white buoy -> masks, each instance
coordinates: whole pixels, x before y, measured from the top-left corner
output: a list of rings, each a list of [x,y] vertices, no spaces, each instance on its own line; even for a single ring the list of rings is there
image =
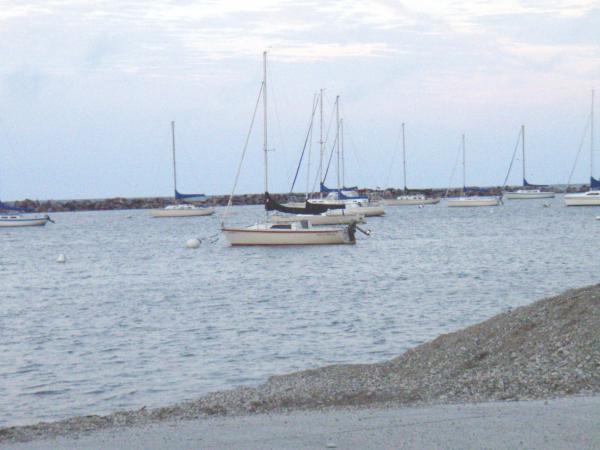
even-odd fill
[[[200,241],[201,240],[193,238],[195,239],[189,239],[186,243],[186,247],[192,249],[194,249],[199,248],[200,244]]]
[[[421,204],[417,207],[421,209],[422,208],[424,208],[424,206],[425,205]]]
[[[66,258],[64,254],[59,254],[56,260],[56,262],[60,263],[64,263],[66,262]]]

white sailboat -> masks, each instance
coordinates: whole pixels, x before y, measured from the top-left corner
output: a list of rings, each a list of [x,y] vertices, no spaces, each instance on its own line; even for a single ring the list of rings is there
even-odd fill
[[[526,178],[525,151],[525,128],[522,124],[520,132],[522,152],[522,169],[523,189],[519,189],[515,191],[509,191],[503,192],[504,199],[537,199],[554,198],[556,193],[550,191],[546,191],[534,187],[528,183]]]
[[[0,228],[15,227],[21,227],[44,226],[49,222],[53,222],[51,218],[47,215],[34,215],[12,214],[0,214]]]
[[[342,228],[327,228],[313,229],[310,221],[304,221],[289,223],[274,223],[269,221],[268,211],[266,211],[267,218],[265,222],[246,227],[230,227],[222,226],[222,232],[232,246],[266,246],[289,245],[318,245],[355,244],[355,230],[356,224]],[[263,79],[259,95],[262,95],[263,105],[263,145],[265,177],[264,176],[265,202],[268,198],[268,155],[267,110],[267,53],[263,52]],[[232,191],[228,207],[231,205],[233,195]]]
[[[466,174],[465,151],[465,136],[463,133],[462,138],[462,158],[463,162],[462,166],[463,170],[463,182],[462,195],[459,197],[452,197],[448,198],[446,203],[448,207],[473,207],[496,206],[500,205],[500,198],[495,196],[465,196],[466,182]]]
[[[422,194],[408,194],[406,171],[406,156],[405,133],[405,123],[402,123],[402,137],[403,159],[403,170],[404,190],[404,194],[393,199],[387,199],[382,202],[387,206],[398,206],[421,205],[430,205],[439,203],[439,198],[429,197]]]
[[[592,89],[591,100],[590,131],[590,189],[588,192],[567,194],[564,197],[566,207],[567,206],[600,206],[600,189],[599,191],[600,183],[594,177],[594,99],[594,92]]]
[[[214,209],[209,207],[199,207],[191,204],[181,203],[177,204],[169,205],[162,209],[156,209],[150,210],[150,215],[155,218],[178,217],[185,217],[206,216],[214,214]],[[171,123],[172,145],[173,172],[174,184],[175,200],[202,200],[206,198],[204,195],[186,194],[178,193],[177,186],[176,154],[175,139],[175,124],[173,120]]]

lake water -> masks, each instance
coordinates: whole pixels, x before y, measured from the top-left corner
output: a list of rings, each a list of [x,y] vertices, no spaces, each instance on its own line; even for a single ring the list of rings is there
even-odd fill
[[[420,343],[545,296],[598,281],[600,222],[594,219],[600,208],[566,208],[560,196],[546,209],[543,201],[507,201],[505,206],[493,208],[401,207],[388,207],[386,217],[369,219],[370,238],[360,235],[356,246],[258,248],[230,248],[222,237],[216,243],[204,242],[197,251],[184,248],[188,238],[206,238],[218,232],[220,218],[151,219],[146,210],[52,214],[57,223],[43,228],[0,230],[0,426],[26,424],[88,414],[103,414],[122,409],[161,406],[233,386],[258,384],[271,375],[335,363],[372,362],[391,358]],[[250,224],[263,214],[260,207],[235,207],[230,221]],[[60,252],[67,256],[66,264],[55,263]]]

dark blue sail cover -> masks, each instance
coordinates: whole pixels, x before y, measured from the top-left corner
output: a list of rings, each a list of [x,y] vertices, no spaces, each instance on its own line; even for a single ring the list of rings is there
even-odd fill
[[[0,201],[0,212],[31,212],[32,210],[28,208],[24,208],[13,206],[8,205]]]
[[[344,187],[341,189],[333,189],[327,188],[322,182],[320,185],[320,191],[323,193],[337,193],[338,199],[345,200],[351,199],[354,200],[368,200],[368,196],[354,195],[346,195],[352,191],[356,191],[359,187]]]
[[[175,197],[177,200],[190,201],[202,201],[207,199],[206,195],[202,194],[183,194],[175,190]]]
[[[595,179],[593,176],[591,177],[590,178],[590,188],[592,189],[596,189],[600,188],[600,180]]]
[[[547,185],[533,184],[529,183],[524,177],[523,182],[523,186],[525,187],[540,188],[547,187]]]

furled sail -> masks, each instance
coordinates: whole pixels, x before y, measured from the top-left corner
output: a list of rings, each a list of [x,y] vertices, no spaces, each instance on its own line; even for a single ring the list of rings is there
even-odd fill
[[[175,190],[175,197],[177,200],[188,201],[203,201],[207,199],[207,196],[203,194],[183,194]]]
[[[346,205],[326,204],[317,204],[306,202],[304,207],[289,207],[281,204],[272,198],[267,191],[265,194],[265,209],[268,211],[276,211],[293,214],[320,214],[325,212],[330,209],[344,209]]]
[[[590,176],[590,186],[591,190],[599,189],[600,187],[600,180],[596,179],[592,176],[591,178]]]
[[[532,184],[530,183],[524,178],[523,181],[523,186],[526,187],[536,187],[538,188],[547,187],[547,185]]]
[[[9,212],[7,213],[14,212],[31,212],[32,210],[28,208],[24,208],[13,206],[8,205],[0,201],[0,212]]]
[[[344,187],[340,189],[331,189],[325,186],[323,182],[320,185],[320,189],[322,193],[336,193],[338,198],[342,200],[346,200],[350,199],[355,200],[368,200],[368,197],[363,195],[359,195],[357,191],[359,187],[353,186],[355,187]]]

